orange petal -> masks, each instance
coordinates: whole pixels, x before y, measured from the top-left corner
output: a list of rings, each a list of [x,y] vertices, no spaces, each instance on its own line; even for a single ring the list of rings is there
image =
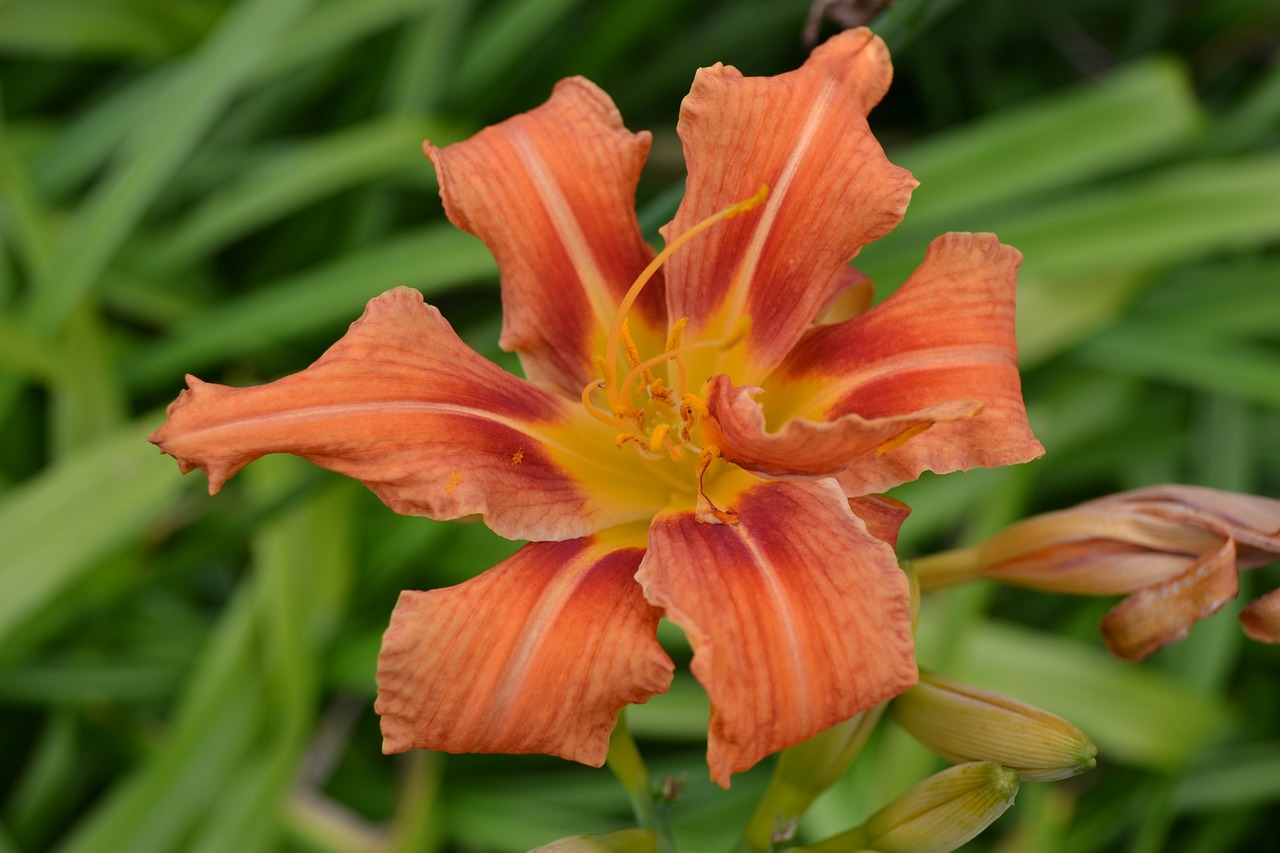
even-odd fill
[[[699,70],[682,107],[679,128],[688,167],[686,195],[673,222],[662,231],[668,241],[714,213],[751,196],[764,184],[771,190],[760,210],[721,223],[675,254],[668,263],[668,302],[672,317],[689,317],[689,337],[722,337],[749,317],[747,369],[737,379],[754,384],[778,363],[816,317],[835,290],[844,266],[864,245],[888,232],[900,221],[916,182],[908,172],[889,163],[868,127],[865,116],[887,91],[892,72],[886,46],[865,28],[843,32],[816,49],[800,69],[772,78],[745,78],[735,68],[717,65]]]
[[[1215,613],[1239,593],[1234,540],[1226,539],[1220,548],[1196,561],[1186,573],[1135,592],[1113,608],[1102,621],[1102,632],[1108,646],[1116,656],[1131,660],[1143,659],[1165,645],[1183,638],[1195,623]]]
[[[582,421],[581,429],[600,433],[607,460],[620,464],[627,457],[612,452],[612,436],[577,406],[501,370],[465,346],[434,307],[425,305],[418,291],[400,287],[373,300],[344,337],[307,370],[261,387],[230,388],[189,377],[189,387],[170,408],[168,421],[149,438],[187,470],[200,467],[208,476],[211,494],[247,463],[267,453],[289,452],[364,482],[395,512],[444,519],[480,514],[494,531],[511,538],[564,539],[591,533],[613,524],[645,517],[649,509],[595,498],[582,480],[570,475],[560,462],[572,453],[544,435],[563,435],[566,425]]]
[[[1021,392],[1014,323],[1014,290],[1021,254],[999,243],[993,235],[951,233],[933,241],[921,266],[894,295],[870,310],[846,322],[813,328],[765,384],[762,399],[770,423],[797,417],[831,422],[851,414],[870,420],[901,417],[957,401],[979,401],[983,407],[975,417],[940,423],[882,454],[861,457],[837,476],[850,495],[883,491],[930,470],[940,473],[1024,462],[1042,455],[1043,448],[1030,431]]]
[[[840,472],[857,460],[872,456],[871,462],[901,443],[939,423],[974,418],[983,406],[975,401],[951,401],[929,406],[918,411],[869,419],[852,412],[828,421],[815,421],[798,418],[787,420],[776,433],[767,431],[763,406],[755,399],[762,389],[733,386],[729,376],[721,375],[712,379],[708,387],[707,406],[715,422],[703,427],[714,431],[712,435],[724,458],[754,473],[775,478],[822,476]]]
[[[618,709],[667,690],[674,667],[653,636],[661,613],[645,601],[633,577],[644,550],[638,547],[612,548],[588,538],[556,543],[531,543],[496,567],[461,585],[441,590],[402,593],[384,637],[378,665],[376,711],[380,714],[385,753],[421,748],[460,752],[547,753],[599,767],[604,761]]]
[[[865,523],[870,534],[896,549],[900,528],[911,512],[911,508],[901,501],[882,495],[866,495],[848,499],[851,511]]]
[[[590,356],[603,352],[605,336],[624,293],[654,254],[641,236],[634,208],[635,188],[650,145],[650,134],[628,132],[609,96],[583,78],[561,80],[546,104],[481,131],[469,140],[441,149],[425,146],[438,172],[446,213],[457,226],[483,239],[494,255],[501,270],[504,324],[501,346],[519,352],[526,376],[576,398],[595,373]],[[661,280],[655,280],[641,294],[631,327],[642,347],[660,349],[666,329]]]
[[[1254,600],[1241,611],[1239,617],[1246,634],[1255,641],[1274,644],[1280,642],[1280,588]]]
[[[870,278],[854,267],[846,266],[841,269],[835,284],[835,288],[820,312],[816,322],[824,324],[838,323],[863,313],[871,307],[874,299],[874,285]]]
[[[695,651],[691,670],[707,690],[713,709],[707,755],[712,779],[727,788],[731,774],[747,769],[767,755],[793,745],[909,688],[916,680],[907,580],[888,545],[869,534],[833,481],[763,483],[747,488],[729,508],[737,514],[738,524],[700,524],[689,511],[660,515],[649,530],[649,550],[637,575],[648,600],[666,609],[668,617],[685,630]]]

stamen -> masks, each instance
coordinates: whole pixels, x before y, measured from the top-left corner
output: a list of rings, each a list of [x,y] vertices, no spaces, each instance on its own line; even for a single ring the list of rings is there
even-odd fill
[[[662,459],[661,455],[648,449],[646,440],[641,436],[633,433],[619,433],[615,439],[615,446],[620,449],[625,445],[630,444],[642,458],[652,461]]]
[[[671,352],[680,348],[683,340],[683,334],[688,322],[688,317],[680,317],[671,328],[665,348],[666,352]]]
[[[689,345],[678,350],[659,354],[641,362],[628,373],[618,387],[619,405],[630,405],[632,388],[642,373],[657,365],[669,360],[677,360],[685,353],[701,349],[716,348],[723,348],[721,340],[705,341]]]
[[[622,327],[621,338],[621,342],[625,356],[629,365],[634,368],[639,364],[641,360],[638,349],[629,330],[629,321],[624,319]]]
[[[649,439],[648,448],[650,452],[657,453],[662,449],[670,431],[670,424],[662,423],[654,427],[652,434]]]
[[[694,237],[721,221],[750,210],[763,202],[770,191],[766,184],[753,197],[732,205],[694,225],[679,236],[658,253],[632,284],[620,304],[609,334],[605,355],[605,379],[611,402],[617,403],[616,369],[618,350],[622,337],[624,324],[640,293],[660,267],[675,251]]]
[[[673,326],[669,334],[665,349],[669,353],[678,352],[682,347],[684,331],[688,322],[688,317],[681,317]],[[688,390],[688,374],[687,367],[682,357],[676,355],[674,362],[678,371],[677,388],[682,395]]]
[[[603,383],[599,380],[593,380],[584,387],[581,396],[582,402],[584,407],[590,415],[608,426],[616,428],[622,425],[619,419],[611,416],[597,406],[590,398],[593,391],[603,388]]]

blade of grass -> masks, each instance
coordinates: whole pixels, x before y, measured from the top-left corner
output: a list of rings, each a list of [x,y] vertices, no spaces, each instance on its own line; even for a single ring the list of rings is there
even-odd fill
[[[169,84],[153,101],[147,120],[138,127],[126,146],[124,161],[86,201],[47,270],[36,279],[22,319],[36,335],[53,336],[94,283],[165,184],[249,76],[250,71],[268,55],[277,36],[305,12],[310,0],[247,0],[234,6],[196,53],[174,74]],[[17,384],[0,376],[0,423],[4,422],[16,396]]]
[[[450,80],[450,89],[456,98],[475,99],[511,72],[527,53],[532,45],[570,13],[580,0],[504,0],[500,4],[488,10],[483,18],[477,18],[469,41]]]
[[[434,226],[392,239],[364,251],[327,263],[317,270],[263,288],[246,297],[202,316],[198,323],[176,331],[171,341],[141,351],[125,363],[126,382],[133,387],[149,387],[172,382],[187,372],[256,350],[269,344],[312,334],[315,330],[355,320],[369,298],[398,285],[415,286],[428,295],[495,274],[494,262],[481,242],[449,226]]]
[[[153,7],[144,11],[137,8],[141,4],[114,2],[110,0],[11,0],[0,5],[0,52],[60,57],[115,56],[146,59],[171,56],[187,45],[196,34],[189,27],[192,12],[204,19],[210,17],[199,4],[184,2],[170,4],[181,8],[182,15],[158,15],[154,4],[145,4]]]
[[[1220,393],[1274,408],[1280,407],[1280,359],[1273,349],[1225,340],[1221,337],[1188,330],[1174,330],[1135,320],[1125,322],[1084,344],[1075,356],[1083,363],[1106,368],[1115,372],[1184,385],[1188,387]]]
[[[987,622],[966,636],[962,661],[947,673],[1020,699],[1065,717],[1096,741],[1104,758],[1155,768],[1177,768],[1226,731],[1231,721],[1227,709],[1218,697],[1206,697],[1154,671],[1115,660],[1099,647],[1010,625]]]
[[[1017,109],[1005,111],[966,128],[940,135],[892,154],[894,161],[911,170],[920,182],[903,225],[911,233],[924,233],[964,225],[964,213],[1010,200],[1035,196],[1051,189],[1071,186],[1148,161],[1187,142],[1202,121],[1183,66],[1168,59],[1132,64],[1091,85],[1062,93]]]
[[[308,7],[310,0],[248,0],[235,5],[197,52],[173,76],[168,86],[148,106],[149,119],[137,128],[127,144],[124,162],[85,203],[53,264],[35,284],[33,298],[25,316],[32,329],[47,335],[57,329],[96,279],[168,180],[249,76],[251,70],[268,56],[278,35],[297,20]]]
[[[170,234],[157,238],[157,249],[145,262],[159,274],[191,264],[237,238],[261,228],[275,220],[344,189],[381,177],[416,168],[428,177],[431,171],[420,151],[421,141],[432,132],[428,123],[391,116],[339,131],[309,142],[283,148],[202,203],[190,216],[176,225]]]
[[[187,483],[175,476],[171,461],[160,457],[144,438],[162,419],[156,414],[118,430],[114,435],[66,458],[0,500],[0,542],[5,542],[6,558],[0,565],[0,646],[25,618],[51,602],[105,554],[137,538],[152,524],[157,514]]]

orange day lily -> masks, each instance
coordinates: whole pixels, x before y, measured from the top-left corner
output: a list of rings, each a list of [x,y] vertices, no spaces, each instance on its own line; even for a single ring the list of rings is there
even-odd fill
[[[486,242],[500,267],[505,322],[500,344],[518,353],[527,379],[513,377],[470,350],[416,291],[400,288],[374,299],[344,337],[306,370],[264,386],[236,389],[191,379],[152,440],[187,470],[205,471],[212,492],[247,463],[269,452],[289,452],[362,481],[396,512],[448,519],[479,515],[497,534],[532,541],[496,567],[454,588],[401,594],[379,659],[377,704],[387,753],[418,747],[460,752],[548,753],[599,766],[619,709],[668,689],[674,667],[653,633],[664,614],[688,633],[693,670],[712,702],[708,757],[712,777],[726,787],[731,774],[909,688],[916,681],[908,586],[890,545],[904,513],[874,494],[921,474],[1024,462],[1043,453],[1027,425],[1016,362],[1013,291],[1020,254],[989,235],[948,234],[932,243],[922,264],[894,296],[870,310],[848,310],[867,285],[847,261],[899,222],[916,181],[885,158],[865,119],[890,84],[891,69],[885,45],[867,30],[852,30],[819,47],[799,70],[771,78],[748,78],[722,64],[700,70],[679,116],[688,167],[686,195],[656,255],[641,236],[632,201],[651,135],[627,131],[609,97],[583,78],[564,79],[546,104],[443,149],[428,145],[449,219]]]

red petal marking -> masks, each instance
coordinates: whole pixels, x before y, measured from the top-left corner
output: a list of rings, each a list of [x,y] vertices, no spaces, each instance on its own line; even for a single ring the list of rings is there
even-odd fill
[[[712,380],[708,390],[707,405],[714,422],[704,425],[727,460],[755,473],[773,478],[808,477],[836,474],[863,457],[875,458],[938,423],[973,418],[982,410],[981,404],[974,401],[955,401],[932,405],[918,411],[869,419],[850,413],[829,421],[816,421],[797,418],[786,421],[776,433],[767,432],[763,407],[754,397],[761,389],[733,386],[728,376],[720,375]]]
[[[650,134],[628,132],[609,96],[583,78],[561,80],[546,104],[479,132],[469,140],[440,149],[427,144],[425,148],[437,169],[446,212],[455,225],[483,239],[494,255],[501,271],[504,312],[503,348],[518,351],[527,377],[576,398],[596,372],[590,359],[604,350],[604,337],[623,294],[654,254],[641,236],[634,209],[634,192],[650,143]],[[644,351],[660,350],[665,332],[664,302],[660,275],[642,294],[630,325]]]
[[[993,235],[951,233],[933,241],[922,264],[895,294],[874,308],[846,322],[813,328],[764,385],[763,402],[770,422],[796,417],[832,421],[852,413],[869,420],[904,416],[956,401],[979,401],[983,408],[975,417],[940,423],[881,455],[863,456],[837,476],[850,495],[880,492],[932,470],[938,473],[1020,463],[1043,455],[1043,448],[1030,431],[1021,392],[1014,321],[1014,291],[1021,254],[999,243]]]
[[[428,592],[406,591],[401,596],[385,634],[377,671],[378,695],[375,710],[380,714],[385,753],[423,748],[455,752],[547,753],[596,766],[603,764],[616,715],[625,704],[640,703],[668,688],[674,667],[653,636],[661,613],[645,601],[633,577],[643,552],[640,548],[611,549],[585,538],[566,542],[529,544],[501,564],[462,585]]]
[[[888,545],[869,534],[833,481],[765,483],[747,489],[729,509],[737,513],[738,525],[700,524],[689,511],[659,515],[649,532],[649,549],[637,575],[648,600],[666,609],[668,617],[685,630],[695,651],[691,670],[707,690],[713,707],[708,753],[712,779],[728,788],[730,774],[749,768],[765,756],[799,742],[909,688],[916,680],[907,580]]]
[[[890,231],[900,220],[916,183],[909,173],[889,163],[867,125],[866,114],[887,91],[892,72],[884,43],[865,29],[842,32],[818,48],[800,69],[773,78],[744,78],[735,68],[717,65],[699,70],[682,107],[679,125],[689,171],[685,198],[673,222],[662,231],[668,241],[711,214],[755,193],[763,183],[772,190],[762,209],[719,225],[674,255],[666,268],[670,317],[690,317],[690,339],[724,336],[744,316],[750,318],[747,346],[748,370],[735,378],[754,384],[779,362],[806,329],[835,290],[845,264],[867,243]],[[695,383],[722,369],[694,372]]]
[[[1255,641],[1272,644],[1280,643],[1280,588],[1252,601],[1242,610],[1239,617],[1246,635]]]
[[[344,337],[305,371],[256,388],[230,388],[189,377],[189,387],[170,408],[168,421],[149,438],[187,470],[200,467],[208,476],[211,494],[249,462],[269,453],[288,452],[362,481],[396,512],[445,519],[480,514],[497,533],[512,538],[562,539],[589,534],[610,525],[646,516],[651,509],[595,499],[582,480],[565,471],[560,462],[577,452],[546,436],[572,432],[565,427],[579,422],[584,433],[598,434],[608,456],[595,465],[626,458],[613,452],[612,437],[577,406],[509,374],[470,350],[417,291],[401,287],[374,299]]]

